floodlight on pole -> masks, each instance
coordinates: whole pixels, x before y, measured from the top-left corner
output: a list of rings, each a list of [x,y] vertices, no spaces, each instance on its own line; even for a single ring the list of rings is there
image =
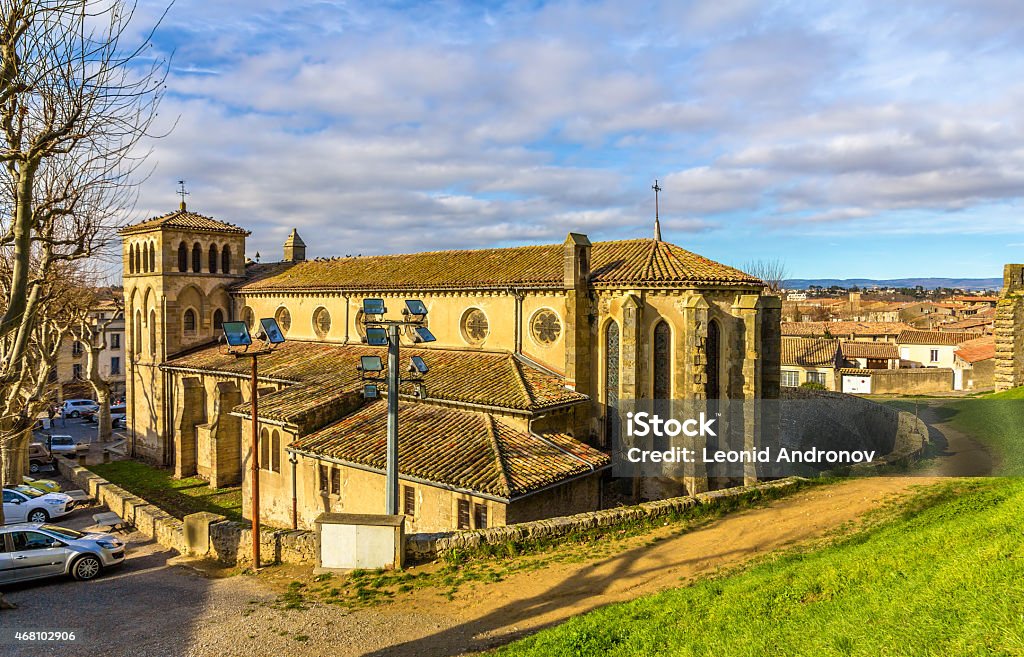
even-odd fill
[[[387,421],[386,488],[385,512],[389,515],[398,515],[399,484],[398,471],[398,403],[402,381],[399,371],[401,333],[404,328],[412,329],[409,333],[414,343],[434,342],[436,339],[425,326],[428,309],[421,300],[405,300],[401,320],[389,320],[385,318],[387,311],[383,299],[365,298],[362,302],[362,320],[365,325],[365,343],[370,346],[387,347],[387,371],[386,375],[388,414]],[[362,374],[364,382],[363,397],[370,400],[378,399],[380,392],[377,383],[381,380],[373,376],[384,369],[380,356],[362,356],[358,369]],[[425,399],[426,391],[421,378],[429,369],[422,357],[414,355],[410,361],[409,371],[413,376],[405,380],[415,384],[414,396]]]
[[[257,336],[263,344],[252,350],[253,340],[245,323],[234,321],[224,323],[222,329],[229,352],[238,357],[251,357],[250,385],[251,441],[250,472],[251,478],[251,524],[253,569],[260,568],[260,504],[259,465],[257,461],[259,452],[258,379],[258,357],[270,353],[278,345],[284,342],[285,338],[274,318],[260,319],[261,329]]]

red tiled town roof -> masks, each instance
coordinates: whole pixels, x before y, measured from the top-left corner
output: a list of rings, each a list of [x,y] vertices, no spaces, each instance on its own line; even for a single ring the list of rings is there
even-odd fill
[[[207,216],[182,209],[121,228],[118,232],[123,235],[142,233],[161,228],[172,228],[192,231],[226,233],[249,235],[250,231],[230,223],[217,220]]]
[[[249,279],[236,288],[240,292],[339,290],[470,289],[515,286],[551,288],[560,287],[564,281],[563,244],[475,250],[443,251],[395,255],[349,257],[251,266],[247,272]],[[713,261],[666,242],[648,239],[599,242],[592,245],[590,283],[596,286],[690,284],[717,284],[762,287],[763,281],[741,271]]]
[[[839,346],[839,341],[834,339],[815,338],[783,337],[781,345],[781,365],[813,367],[835,367]]]
[[[834,322],[781,322],[782,335],[799,336],[823,336],[827,334],[833,336],[858,335],[894,335],[913,327],[902,322],[867,322],[838,321]]]
[[[995,340],[994,336],[986,336],[979,338],[966,341],[961,344],[955,352],[955,355],[965,361],[973,363],[993,358],[995,357]]]
[[[898,359],[899,355],[895,344],[890,342],[871,342],[843,341],[841,348],[843,357],[847,359],[859,358],[880,359]]]
[[[455,488],[511,500],[572,477],[590,473],[609,466],[609,456],[564,434],[534,434],[513,428],[489,414],[436,407],[418,403],[400,405],[399,414],[399,475]],[[290,447],[294,450],[384,472],[386,463],[387,403],[376,400],[334,424],[296,440]]]
[[[923,331],[909,330],[901,332],[896,341],[899,344],[954,346],[966,341],[974,339],[978,337],[977,333],[968,332],[936,331]]]

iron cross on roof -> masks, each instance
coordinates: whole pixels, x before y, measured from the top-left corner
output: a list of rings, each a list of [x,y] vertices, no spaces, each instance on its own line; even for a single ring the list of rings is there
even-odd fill
[[[661,241],[661,234],[659,212],[659,193],[663,189],[659,186],[657,178],[652,188],[655,192],[656,204],[656,209],[655,230],[654,239],[657,241]]]
[[[181,196],[180,208],[183,212],[186,208],[185,196],[191,195],[186,190],[185,184],[185,180],[178,180],[179,189],[177,193]]]

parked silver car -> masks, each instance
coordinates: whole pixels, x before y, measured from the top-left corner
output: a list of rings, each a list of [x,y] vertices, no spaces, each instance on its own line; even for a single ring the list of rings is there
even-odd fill
[[[88,534],[54,525],[34,523],[22,523],[0,527],[0,585],[22,581],[62,575],[70,575],[79,580],[94,579],[103,569],[123,563],[125,557],[125,543],[109,534],[96,533]]]

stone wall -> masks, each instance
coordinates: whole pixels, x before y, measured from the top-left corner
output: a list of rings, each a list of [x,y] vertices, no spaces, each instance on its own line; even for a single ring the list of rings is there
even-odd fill
[[[682,513],[701,506],[710,509],[789,493],[806,484],[808,480],[794,477],[775,481],[678,497],[604,510],[480,530],[429,534],[415,534],[407,536],[406,549],[407,560],[416,561],[434,560],[454,550],[473,550],[483,546],[510,543],[525,545],[557,538],[597,528],[609,528]]]
[[[923,394],[937,392],[948,392],[953,390],[953,370],[948,368],[902,368],[900,369],[862,369],[856,370],[846,369],[840,370],[840,376],[852,374],[871,377],[871,394]]]
[[[1004,268],[1004,285],[1002,295],[997,305],[994,327],[996,346],[994,373],[994,387],[997,392],[1024,385],[1024,318],[1024,265],[1016,264],[1007,264]]]

